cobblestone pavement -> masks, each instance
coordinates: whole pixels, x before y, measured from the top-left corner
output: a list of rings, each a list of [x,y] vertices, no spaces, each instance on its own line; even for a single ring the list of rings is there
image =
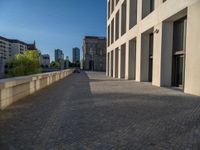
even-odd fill
[[[107,78],[104,73],[91,73],[74,74],[67,78],[51,86],[46,88],[41,91],[14,104],[7,109],[0,112],[0,150],[65,150],[133,150],[137,149],[168,150],[174,149],[181,150],[196,150],[200,149],[200,97],[187,95],[179,91],[165,88],[160,88],[152,86],[148,83],[139,83],[132,81],[119,80]]]

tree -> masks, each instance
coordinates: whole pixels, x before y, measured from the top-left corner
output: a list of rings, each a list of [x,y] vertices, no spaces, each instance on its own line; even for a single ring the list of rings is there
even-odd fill
[[[31,50],[29,51],[25,51],[24,54],[17,54],[8,64],[8,74],[10,77],[21,76],[35,74],[40,73],[41,71],[39,60],[39,53],[35,50]]]
[[[55,61],[52,61],[50,65],[52,68],[57,68],[57,69],[61,67],[59,66],[61,66],[59,62]]]

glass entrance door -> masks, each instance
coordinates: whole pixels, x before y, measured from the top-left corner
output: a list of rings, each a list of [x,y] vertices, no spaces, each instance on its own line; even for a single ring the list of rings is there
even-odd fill
[[[149,71],[148,75],[149,79],[148,78],[149,82],[152,82],[153,70],[153,41],[154,43],[153,39],[154,37],[152,32],[149,36]]]
[[[174,28],[173,45],[173,59],[172,82],[172,86],[174,86],[179,87],[183,89],[184,87],[184,78],[185,66],[184,68],[185,62],[185,57],[186,39],[186,32],[187,18],[185,17],[175,22],[174,23]]]
[[[183,88],[184,74],[184,55],[178,55],[174,57],[175,61],[175,64],[174,62],[175,66],[174,67],[175,71],[174,74],[175,72],[174,77],[174,86],[181,87]]]

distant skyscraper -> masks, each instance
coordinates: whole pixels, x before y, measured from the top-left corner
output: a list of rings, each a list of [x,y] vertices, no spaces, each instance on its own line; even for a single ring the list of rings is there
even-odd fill
[[[55,61],[60,63],[60,69],[64,69],[64,56],[63,51],[59,49],[55,49]]]
[[[100,37],[86,36],[83,41],[83,68],[84,70],[99,71],[105,71],[106,69],[106,38],[104,37]]]
[[[64,60],[64,56],[63,51],[59,49],[55,49],[55,61],[59,61]]]
[[[73,59],[73,63],[81,62],[80,61],[80,49],[76,47],[72,49]]]

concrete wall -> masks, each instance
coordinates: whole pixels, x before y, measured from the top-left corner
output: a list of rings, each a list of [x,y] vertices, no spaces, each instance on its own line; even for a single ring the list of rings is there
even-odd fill
[[[146,34],[150,31],[154,34],[153,61],[153,75],[152,84],[156,86],[172,86],[172,62],[173,40],[173,23],[179,19],[183,17],[187,17],[187,33],[186,37],[185,62],[185,73],[184,92],[197,95],[200,95],[200,67],[198,66],[200,63],[200,41],[199,43],[200,35],[200,22],[199,18],[200,14],[200,0],[168,0],[164,2],[161,0],[155,0],[154,11],[149,13],[149,0],[137,0],[137,3],[135,1],[131,3],[132,0],[119,0],[113,11],[109,16],[107,22],[107,27],[111,25],[111,21],[116,19],[116,15],[119,11],[119,24],[119,39],[117,39],[112,43],[108,40],[107,54],[114,50],[119,49],[117,67],[118,65],[118,78],[124,78],[124,70],[125,72],[125,79],[134,79],[139,82],[143,81],[147,81],[148,77],[148,63],[147,58],[148,54],[147,49],[148,42]],[[130,51],[131,47],[130,47],[129,43],[132,39],[136,39],[136,60],[131,60]],[[128,28],[134,19],[136,24],[131,28]],[[134,15],[129,12],[137,12],[137,23]],[[125,52],[126,53],[122,53],[124,48],[121,46],[125,44]],[[135,73],[130,68],[136,67]],[[107,67],[107,75],[111,68]],[[124,60],[124,54],[125,54],[125,64],[123,64]],[[107,65],[111,67],[111,61]],[[126,3],[126,7],[122,5]],[[113,67],[115,67],[115,63],[114,61]],[[135,11],[136,7],[138,11]],[[135,77],[133,76],[133,72],[135,75]],[[116,24],[116,21],[113,22]],[[126,9],[126,13],[124,12]],[[134,17],[131,19],[129,18]]]
[[[4,109],[13,103],[19,100],[40,90],[68,76],[73,73],[73,69],[69,69],[67,70],[59,71],[55,72],[40,74],[28,76],[20,77],[5,79],[0,80],[0,110]]]
[[[197,95],[200,95],[200,52],[200,9],[200,2],[190,6],[188,9],[188,22],[187,27],[188,25],[187,34],[186,53],[185,74],[185,92]]]

